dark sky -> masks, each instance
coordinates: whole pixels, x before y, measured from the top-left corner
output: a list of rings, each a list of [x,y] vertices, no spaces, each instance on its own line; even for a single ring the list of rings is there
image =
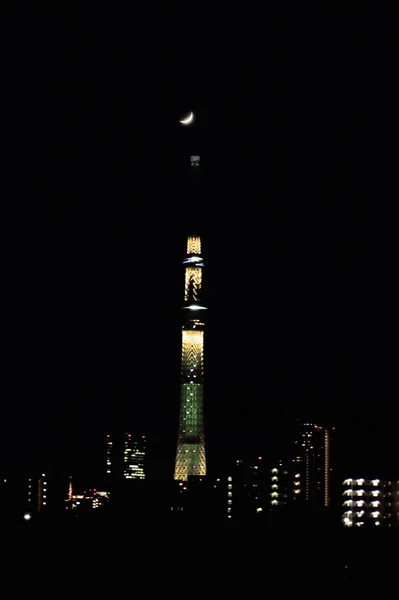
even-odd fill
[[[15,4],[2,23],[4,69],[2,75],[3,205],[5,209],[3,264],[3,320],[2,459],[5,468],[50,460],[74,471],[95,471],[102,432],[117,425],[148,434],[157,471],[168,475],[175,447],[179,396],[180,312],[183,289],[182,262],[187,234],[197,233],[202,236],[205,261],[205,295],[209,309],[206,345],[206,417],[209,462],[216,464],[226,455],[269,449],[283,423],[302,416],[336,423],[348,456],[378,457],[377,465],[393,465],[399,452],[397,439],[397,250],[394,208],[397,201],[397,99],[395,87],[397,60],[392,16],[356,3],[350,8],[319,8],[317,13],[275,8],[267,14],[203,14],[199,4],[182,19],[166,9],[125,12],[99,6],[92,13],[60,1],[56,10],[47,2]],[[189,176],[189,154],[201,154],[200,182]],[[176,123],[181,113],[196,110],[196,126],[182,130]]]

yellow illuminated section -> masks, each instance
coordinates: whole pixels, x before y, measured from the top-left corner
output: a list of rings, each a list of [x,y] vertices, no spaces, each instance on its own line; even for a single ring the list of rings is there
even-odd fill
[[[190,236],[187,240],[187,254],[201,254],[201,241],[200,237],[196,237]]]
[[[201,288],[202,282],[202,269],[198,268],[185,268],[185,303],[189,300],[198,301],[199,297],[198,295]],[[192,297],[190,297],[190,291],[191,289]]]
[[[197,373],[201,376],[203,375],[203,357],[204,335],[204,331],[182,330],[182,374],[186,374],[189,375],[191,369],[195,369]]]

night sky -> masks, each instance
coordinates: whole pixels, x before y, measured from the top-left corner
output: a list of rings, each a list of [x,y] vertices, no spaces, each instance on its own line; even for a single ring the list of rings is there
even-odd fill
[[[118,13],[108,6],[89,13],[59,1],[57,11],[44,2],[19,4],[2,22],[5,67],[2,76],[3,220],[3,347],[1,468],[13,470],[43,464],[93,477],[98,470],[102,433],[117,426],[149,436],[153,472],[171,478],[178,423],[181,313],[186,235],[201,235],[205,262],[204,295],[209,310],[205,354],[205,408],[209,466],[216,469],[227,457],[269,451],[285,424],[299,417],[334,423],[341,440],[341,458],[388,471],[398,465],[397,406],[397,236],[393,210],[397,201],[397,124],[396,67],[393,18],[358,3],[350,9],[318,8],[319,12],[275,11],[265,15],[204,14],[200,4],[186,11],[184,20],[166,9]],[[191,177],[189,154],[201,154],[201,177]],[[194,127],[182,129],[177,120],[189,109],[197,116]]]

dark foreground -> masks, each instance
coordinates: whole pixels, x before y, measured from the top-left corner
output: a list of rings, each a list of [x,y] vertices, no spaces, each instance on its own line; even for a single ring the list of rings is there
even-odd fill
[[[164,596],[235,595],[258,593],[284,596],[288,593],[327,595],[337,592],[366,591],[374,584],[389,585],[395,583],[399,534],[395,531],[376,531],[320,530],[270,531],[259,528],[230,528],[201,525],[166,526],[115,519],[107,522],[53,521],[42,523],[2,524],[2,543],[10,574],[15,573],[17,585],[30,587],[40,581],[56,595],[68,595],[67,588],[71,585],[70,594],[75,595],[76,588],[82,594],[84,588],[101,597],[113,595],[118,587],[130,593],[160,594]]]

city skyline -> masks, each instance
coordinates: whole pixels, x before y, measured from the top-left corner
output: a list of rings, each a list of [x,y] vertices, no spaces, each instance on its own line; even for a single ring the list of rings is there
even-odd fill
[[[6,96],[5,165],[12,214],[6,230],[6,351],[3,414],[7,427],[0,441],[6,468],[16,469],[30,462],[55,461],[69,472],[90,467],[106,431],[122,424],[124,431],[139,430],[151,440],[156,472],[172,477],[179,410],[181,271],[179,267],[187,235],[201,235],[205,265],[204,292],[208,309],[205,425],[209,466],[229,456],[268,448],[285,423],[301,419],[332,422],[362,463],[391,468],[398,453],[395,355],[391,347],[396,336],[395,233],[385,205],[396,189],[391,141],[396,107],[393,101],[389,35],[362,36],[354,17],[341,33],[342,50],[335,54],[338,14],[316,31],[307,24],[298,30],[289,19],[265,24],[266,31],[241,55],[232,48],[227,60],[218,52],[209,60],[196,51],[195,39],[186,40],[188,51],[177,47],[161,59],[162,37],[128,78],[136,49],[127,34],[102,40],[94,54],[85,44],[87,26],[40,27],[34,38],[21,26],[13,42],[14,61]],[[192,192],[189,155],[201,154],[201,180]],[[197,114],[192,128],[181,128],[178,119],[192,109]],[[155,398],[148,391],[156,380],[164,392]],[[364,16],[366,32],[372,26]]]

